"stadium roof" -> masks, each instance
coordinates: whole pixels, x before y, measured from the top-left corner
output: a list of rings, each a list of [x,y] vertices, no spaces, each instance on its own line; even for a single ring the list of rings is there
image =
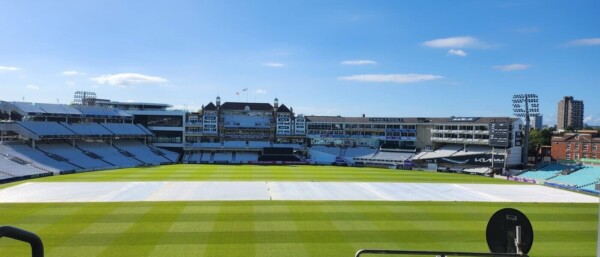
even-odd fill
[[[254,103],[234,102],[225,102],[221,107],[221,109],[232,110],[245,110],[248,106],[250,110],[255,111],[271,111],[273,110],[273,106],[271,104],[267,103]]]
[[[349,123],[444,123],[467,124],[487,124],[493,122],[512,122],[519,119],[518,118],[502,117],[478,117],[474,119],[457,119],[457,117],[442,118],[440,117],[369,117],[353,117],[331,116],[308,116],[304,117],[309,121],[314,122],[326,122]]]

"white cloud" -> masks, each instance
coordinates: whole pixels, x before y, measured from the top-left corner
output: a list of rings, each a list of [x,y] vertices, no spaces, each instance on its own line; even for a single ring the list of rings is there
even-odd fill
[[[0,72],[5,71],[17,71],[21,69],[17,67],[4,66],[0,66]]]
[[[531,67],[529,66],[531,65],[523,64],[509,64],[507,65],[503,65],[493,66],[494,69],[502,71],[512,71],[525,70]]]
[[[105,75],[90,79],[99,84],[106,84],[125,87],[130,86],[136,84],[160,84],[168,82],[166,79],[159,77],[140,74],[134,73],[122,73],[120,74],[113,74]]]
[[[266,94],[267,92],[268,91],[261,89],[259,89],[254,92],[257,94]]]
[[[40,88],[36,85],[32,85],[30,84],[31,85],[26,85],[26,88],[30,90],[37,91],[39,91]]]
[[[434,48],[481,48],[487,45],[474,37],[468,36],[462,36],[460,37],[454,37],[438,39],[427,41],[422,43],[423,45]]]
[[[448,49],[448,54],[451,55],[459,56],[463,57],[468,55],[467,54],[465,51],[458,49],[450,49],[449,51]]]
[[[365,82],[370,82],[383,83],[387,82],[404,84],[407,83],[413,83],[432,80],[442,79],[442,76],[427,74],[366,74],[364,75],[354,75],[350,76],[340,77],[337,79],[343,80]]]
[[[85,75],[85,73],[77,72],[79,71],[69,70],[71,71],[66,71],[62,72],[62,75],[67,76],[74,76]]]
[[[342,65],[372,65],[377,64],[377,62],[370,60],[346,60],[339,63]]]
[[[596,116],[590,115],[585,117],[584,118],[584,123],[588,125],[595,126],[600,125],[600,115],[594,115]]]
[[[568,45],[575,46],[596,46],[600,45],[600,38],[584,38],[586,39],[581,39],[573,40],[568,43]]]
[[[284,67],[287,65],[283,63],[273,62],[267,62],[269,63],[264,63],[263,66],[270,67],[279,68]]]

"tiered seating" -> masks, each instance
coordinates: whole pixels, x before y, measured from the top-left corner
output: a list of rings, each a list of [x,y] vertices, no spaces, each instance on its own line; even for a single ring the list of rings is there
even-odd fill
[[[113,134],[108,130],[104,127],[97,123],[73,123],[61,122],[60,124],[79,135],[94,136],[112,136]]]
[[[420,158],[428,158],[426,159],[435,158],[440,158],[447,157],[451,156],[456,153],[460,150],[463,149],[463,145],[453,145],[449,144],[451,145],[445,145],[432,152],[430,152],[423,156],[420,156]]]
[[[153,164],[157,165],[164,162],[168,162],[167,159],[154,153],[149,147],[136,140],[120,140],[118,141],[114,141],[113,143],[116,147],[120,149],[128,152],[134,155],[136,159],[148,164]]]
[[[467,147],[451,155],[454,156],[461,156],[474,155],[481,154],[490,153],[492,152],[492,148],[488,146],[470,145],[467,146]]]
[[[246,148],[247,146],[245,141],[225,141],[223,144],[224,147],[227,148]]]
[[[339,148],[337,153],[334,154],[329,152],[321,151],[321,147],[314,146],[309,149],[310,157],[309,163],[310,162],[318,164],[331,164],[335,162],[339,152]],[[322,147],[325,148],[327,147]]]
[[[77,106],[76,108],[82,113],[88,116],[96,116],[117,117],[121,117],[124,115],[116,109],[112,108],[101,107],[95,106]],[[130,115],[125,115],[128,116],[132,116]]]
[[[338,147],[317,146],[316,146],[314,146],[310,149],[313,150],[318,151],[330,154],[336,156],[340,155],[341,153],[341,149]]]
[[[216,162],[231,162],[232,160],[232,153],[230,152],[221,152],[219,153],[215,153],[213,161]]]
[[[47,113],[49,114],[68,115],[72,115],[81,116],[82,114],[80,111],[70,106],[61,104],[53,104],[41,103],[39,104],[35,104],[37,105]]]
[[[258,161],[258,157],[259,157],[258,153],[252,152],[237,152],[236,155],[236,162],[246,163],[249,162],[254,162]]]
[[[123,167],[128,166],[136,166],[142,164],[133,158],[125,156],[122,154],[115,148],[104,142],[100,141],[91,141],[89,142],[85,141],[81,141],[75,144],[79,147],[86,151],[91,152],[98,155],[103,157],[103,159],[117,166]]]
[[[68,129],[60,124],[56,122],[47,122],[25,121],[16,121],[20,126],[40,136],[74,136],[75,134],[74,132]]]
[[[600,180],[600,167],[583,167],[583,168],[572,173],[567,175],[560,175],[556,177],[549,180],[549,182],[553,182],[567,185],[571,185],[577,187],[583,186],[596,181]]]
[[[113,166],[101,160],[92,158],[85,154],[75,147],[68,144],[62,143],[56,144],[38,144],[38,148],[46,152],[52,153],[64,158],[68,160],[69,162],[82,167],[86,169],[94,169],[111,167]]]
[[[270,128],[270,117],[258,116],[253,116],[231,115],[224,115],[224,126],[227,128]]]
[[[166,158],[172,162],[177,162],[179,158],[179,153],[174,152],[164,149],[154,148],[154,151],[158,151],[164,158]]]
[[[67,171],[80,170],[80,168],[63,161],[58,161],[48,156],[44,153],[38,150],[22,144],[9,144],[11,145],[0,144],[0,152],[6,155],[13,156],[28,162],[35,166],[46,170],[58,172],[59,171]]]
[[[46,173],[48,172],[31,166],[27,164],[20,164],[11,160],[4,156],[0,154],[0,180],[7,178],[24,176],[38,174]]]
[[[539,180],[545,180],[558,174],[569,167],[570,166],[559,164],[549,164],[536,171],[528,171],[519,175],[519,177],[520,177]]]
[[[402,161],[410,159],[412,155],[411,153],[395,152],[391,152],[379,151],[378,153],[374,155],[371,159],[376,160],[381,160],[398,161]]]
[[[13,105],[18,108],[24,112],[29,113],[47,113],[42,109],[41,109],[39,105],[33,103],[19,102],[13,102]]]
[[[202,153],[192,153],[190,154],[186,154],[183,159],[189,162],[195,162],[197,163],[201,161]]]
[[[275,147],[294,148],[292,149],[300,149],[303,147],[299,144],[289,143],[273,143],[272,146]]]
[[[207,162],[211,161],[211,157],[213,154],[209,152],[203,152],[201,156],[201,161],[203,162]]]
[[[206,148],[221,148],[222,146],[223,145],[219,142],[215,143],[204,142],[200,142],[202,143],[193,143],[194,148],[195,147]]]
[[[249,141],[248,144],[249,148],[258,148],[271,147],[271,143],[270,142],[262,141]]]
[[[462,171],[469,173],[484,174],[490,171],[490,169],[486,167],[482,167],[480,168],[471,168],[465,169]]]
[[[344,153],[344,157],[361,157],[365,158],[372,157],[377,151],[376,149],[365,147],[354,147],[350,148],[346,148]]]
[[[135,124],[123,123],[102,123],[99,125],[101,125],[116,135],[135,136],[145,136],[150,135],[145,131],[141,129],[136,125]]]

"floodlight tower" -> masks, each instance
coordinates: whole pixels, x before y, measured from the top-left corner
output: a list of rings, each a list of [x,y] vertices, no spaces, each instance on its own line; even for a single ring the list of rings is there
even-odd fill
[[[522,156],[522,163],[527,166],[528,160],[528,150],[529,136],[530,120],[530,116],[535,116],[539,115],[539,107],[538,96],[535,94],[518,94],[513,96],[513,107],[514,115],[518,117],[525,117],[525,131]]]

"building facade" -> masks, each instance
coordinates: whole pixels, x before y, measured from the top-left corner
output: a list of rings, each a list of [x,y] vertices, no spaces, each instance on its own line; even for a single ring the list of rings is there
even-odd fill
[[[551,143],[552,148],[551,153],[552,159],[557,160],[578,160],[582,158],[596,159],[600,158],[600,152],[598,149],[600,146],[600,136],[596,133],[566,133],[565,135],[553,137]]]
[[[584,126],[583,120],[584,114],[584,105],[583,101],[579,100],[574,100],[573,96],[566,96],[559,101],[558,105],[557,126],[557,130],[564,130],[569,126],[576,130],[581,130]]]

